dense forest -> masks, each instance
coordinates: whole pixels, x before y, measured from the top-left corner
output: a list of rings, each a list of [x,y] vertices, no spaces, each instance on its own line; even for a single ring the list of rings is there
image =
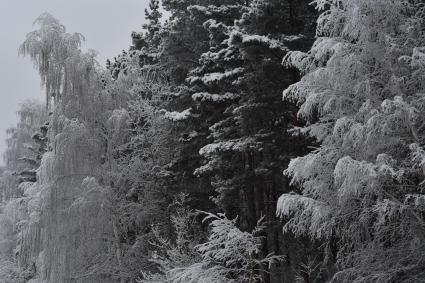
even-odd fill
[[[150,0],[141,31],[131,33],[132,44],[105,64],[96,62],[96,51],[82,52],[83,34],[69,33],[59,20],[46,13],[36,19],[36,29],[28,34],[19,48],[19,54],[30,59],[39,73],[46,95],[44,102],[30,100],[22,103],[18,111],[19,123],[8,130],[7,148],[0,174],[0,281],[6,283],[100,283],[119,282],[230,283],[425,282],[425,1],[419,0],[218,0]]]

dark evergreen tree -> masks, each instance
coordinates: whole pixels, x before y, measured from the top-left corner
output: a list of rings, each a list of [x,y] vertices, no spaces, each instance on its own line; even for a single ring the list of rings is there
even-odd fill
[[[279,221],[275,216],[275,205],[280,194],[289,190],[286,178],[281,174],[291,159],[306,151],[306,141],[302,138],[293,138],[289,130],[300,124],[296,116],[297,108],[292,104],[281,100],[281,92],[298,78],[295,72],[282,66],[281,62],[286,53],[293,48],[308,48],[314,38],[314,13],[306,1],[295,4],[283,1],[253,1],[250,5],[237,8],[241,13],[236,22],[219,22],[211,18],[203,25],[210,33],[210,50],[202,55],[200,60],[201,66],[193,70],[188,79],[202,121],[207,121],[208,144],[199,150],[207,162],[196,170],[198,176],[209,176],[216,191],[216,202],[221,209],[234,216],[239,215],[241,227],[250,230],[254,228],[258,219],[265,215],[268,227],[264,232],[263,255],[273,252],[279,254],[285,253],[291,261],[298,262],[303,259],[297,256],[295,241],[289,237],[283,242]],[[293,280],[292,265],[284,269],[283,276],[279,278],[279,272],[273,272],[271,280]]]
[[[159,0],[151,0],[149,4],[149,10],[145,8],[145,18],[148,22],[147,23],[143,25],[143,29],[146,30],[145,38],[149,45],[149,47],[156,47],[159,45],[160,41],[159,33],[161,28],[161,24],[160,20],[162,16],[160,9]],[[137,45],[136,48],[137,50]]]

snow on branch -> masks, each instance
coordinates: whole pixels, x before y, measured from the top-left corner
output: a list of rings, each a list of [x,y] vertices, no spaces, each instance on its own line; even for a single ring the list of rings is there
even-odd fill
[[[207,102],[205,101],[216,103],[222,103],[228,101],[236,100],[240,98],[239,94],[230,93],[228,92],[224,94],[213,94],[205,92],[200,92],[202,93],[196,93],[192,95],[192,99],[196,101]]]
[[[216,153],[230,151],[241,152],[251,150],[256,150],[261,149],[262,143],[257,141],[253,138],[244,138],[238,139],[228,141],[209,144],[200,149],[199,154],[203,156],[208,156],[212,155]]]
[[[164,116],[164,118],[174,122],[186,120],[190,117],[191,117],[191,108],[189,108],[181,112],[173,111],[174,112],[169,112],[164,109],[160,110],[160,111]]]
[[[281,218],[288,218],[295,215],[297,219],[295,222],[293,217],[284,225],[284,231],[292,231],[298,234],[309,234],[320,237],[321,231],[325,228],[324,224],[326,219],[329,214],[329,209],[325,204],[309,197],[293,193],[285,194],[279,197],[276,211],[276,215]]]
[[[231,78],[244,72],[245,70],[246,69],[240,67],[232,70],[228,70],[224,72],[220,72],[208,73],[201,77],[197,76],[191,76],[187,78],[187,81],[191,84],[196,83],[194,82],[200,81],[204,83],[205,84],[210,85],[216,83],[218,83],[225,79]]]

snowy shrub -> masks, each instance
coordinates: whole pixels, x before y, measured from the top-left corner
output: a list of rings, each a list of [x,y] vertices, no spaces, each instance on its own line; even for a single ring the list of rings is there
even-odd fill
[[[209,225],[211,230],[207,242],[200,244],[195,247],[196,251],[200,254],[202,260],[192,265],[181,268],[170,270],[169,275],[171,282],[181,283],[186,282],[208,282],[212,283],[233,282],[262,282],[262,278],[261,273],[266,271],[270,264],[278,262],[284,259],[280,256],[268,255],[261,255],[260,249],[262,242],[262,238],[259,234],[263,228],[260,220],[257,226],[252,233],[241,231],[236,225],[237,219],[230,220],[223,214],[216,214],[206,213],[207,215],[203,221],[211,221]]]

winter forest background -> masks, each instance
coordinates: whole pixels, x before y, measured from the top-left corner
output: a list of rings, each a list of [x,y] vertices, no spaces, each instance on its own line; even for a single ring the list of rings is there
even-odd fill
[[[83,35],[68,32],[58,19],[47,13],[40,15],[19,48],[19,54],[31,60],[45,90],[45,101],[28,100],[20,104],[17,124],[7,130],[7,146],[0,174],[0,283],[58,283],[159,282],[191,283],[296,282],[425,282],[425,1],[419,0],[207,0],[150,0],[142,29],[131,33],[132,44],[105,63],[96,61],[96,51],[82,51]]]

